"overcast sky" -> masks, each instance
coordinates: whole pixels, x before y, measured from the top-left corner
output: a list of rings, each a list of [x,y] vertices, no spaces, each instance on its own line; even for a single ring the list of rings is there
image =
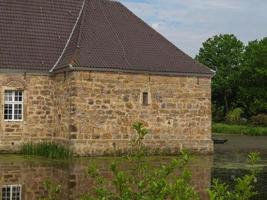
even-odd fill
[[[203,41],[216,34],[223,33],[229,33],[234,34],[241,40],[246,43],[251,40],[260,39],[267,36],[267,0],[118,0],[121,2],[137,15],[185,52],[193,57],[196,55]]]

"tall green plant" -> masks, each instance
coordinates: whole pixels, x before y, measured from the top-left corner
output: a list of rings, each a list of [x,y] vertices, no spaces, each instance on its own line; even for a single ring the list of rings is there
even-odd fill
[[[21,153],[25,155],[42,156],[47,157],[53,159],[67,159],[73,156],[71,151],[67,146],[51,142],[43,142],[41,143],[35,143],[37,144],[31,143],[27,143],[22,145],[21,149]]]
[[[94,186],[93,191],[82,198],[84,200],[94,200],[98,199],[113,200],[161,200],[165,199],[178,200],[199,200],[199,195],[190,184],[191,178],[191,172],[186,168],[189,158],[188,153],[183,152],[175,159],[174,159],[168,164],[157,167],[150,163],[145,159],[146,153],[143,142],[144,138],[149,132],[142,123],[138,122],[133,124],[133,128],[136,132],[137,136],[131,143],[132,148],[135,153],[131,152],[127,158],[127,161],[131,163],[131,169],[127,170],[120,170],[120,166],[116,163],[114,163],[109,167],[113,177],[109,180],[103,177],[97,166],[90,166],[88,169],[88,173],[94,181]],[[178,170],[181,174],[178,175]]]

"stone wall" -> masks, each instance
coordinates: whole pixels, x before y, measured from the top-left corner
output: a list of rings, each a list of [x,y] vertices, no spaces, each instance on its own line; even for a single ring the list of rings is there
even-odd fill
[[[155,150],[162,150],[170,152],[175,152],[182,148],[186,148],[198,152],[209,153],[213,151],[213,145],[211,139],[211,107],[210,78],[179,77],[100,72],[73,72],[58,74],[53,76],[28,74],[0,74],[0,103],[2,107],[4,102],[3,95],[5,89],[20,89],[24,91],[24,120],[20,122],[8,122],[3,120],[3,110],[0,114],[0,151],[8,151],[18,150],[20,145],[24,142],[31,141],[52,140],[63,141],[71,146],[76,154],[83,155],[98,155],[109,154],[120,151],[127,151],[129,147],[129,141],[136,135],[131,127],[134,122],[141,121],[149,128],[151,133],[147,136],[145,141],[148,146]],[[143,106],[142,101],[143,92],[148,93],[148,106]]]
[[[109,154],[116,151],[126,151],[129,147],[129,141],[134,137],[134,132],[131,127],[134,122],[139,121],[144,122],[151,132],[146,138],[146,144],[156,150],[162,150],[174,152],[184,148],[199,152],[209,153],[213,151],[213,145],[211,139],[211,103],[210,78],[182,77],[140,75],[111,73],[89,72],[74,72],[71,77],[72,81],[72,92],[71,100],[73,107],[73,111],[70,122],[71,129],[71,144],[76,153],[83,155],[96,155]],[[147,92],[149,97],[148,101],[149,105],[145,107],[142,103],[142,96],[143,92]]]
[[[8,74],[0,74],[0,103],[1,107],[0,118],[0,151],[10,152],[18,150],[20,145],[24,142],[31,141],[37,141],[51,139],[53,136],[53,131],[54,113],[53,90],[53,82],[49,76],[39,75]],[[4,98],[4,90],[23,90],[24,100],[24,109],[23,121],[13,122],[15,121],[5,121],[3,116]]]
[[[68,140],[70,136],[69,133],[71,116],[74,111],[73,111],[72,107],[71,97],[73,93],[72,86],[72,74],[59,74],[56,76],[50,78],[53,79],[54,83],[54,107],[55,111],[54,115],[55,119],[54,129],[55,137],[57,138],[66,139]]]

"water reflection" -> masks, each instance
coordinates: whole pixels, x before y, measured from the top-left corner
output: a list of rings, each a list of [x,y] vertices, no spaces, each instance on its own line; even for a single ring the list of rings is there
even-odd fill
[[[258,193],[258,195],[252,199],[255,200],[263,200],[267,199],[267,136],[257,136],[231,135],[219,135],[220,138],[228,139],[227,143],[223,145],[216,145],[215,148],[214,161],[212,173],[212,178],[216,178],[232,186],[233,186],[235,178],[240,177],[248,173],[249,173],[246,167],[247,159],[247,155],[251,152],[259,152],[262,159],[260,163],[259,162],[257,166],[262,168],[261,172],[257,176],[257,181],[255,189]]]
[[[109,176],[109,167],[112,161],[110,158],[78,159],[68,163],[66,162],[62,162],[50,163],[49,161],[41,159],[31,159],[20,156],[0,156],[0,183],[2,200],[31,200],[43,198],[47,192],[44,187],[43,182],[48,179],[53,181],[62,186],[62,191],[59,196],[59,199],[71,200],[75,200],[80,198],[82,194],[84,194],[89,191],[93,184],[93,181],[87,176],[86,171],[89,164],[93,162],[97,164],[104,176]],[[189,167],[192,172],[192,183],[200,193],[201,199],[207,199],[207,194],[206,190],[210,185],[213,160],[211,156],[207,156],[200,159],[193,159]],[[165,162],[171,159],[170,157],[156,157],[151,160],[156,163]]]
[[[87,176],[86,171],[88,165],[95,162],[105,177],[110,177],[109,169],[108,170],[113,158],[98,158],[76,159],[70,162],[52,162],[45,159],[28,159],[22,156],[0,155],[0,199],[5,200],[15,199],[16,200],[32,200],[39,199],[45,196],[47,192],[45,190],[43,183],[48,178],[57,183],[62,185],[62,191],[58,199],[71,200],[75,200],[80,199],[81,195],[89,191],[93,185],[93,181]],[[202,156],[194,158],[190,164],[190,168],[192,172],[192,183],[199,192],[202,200],[208,200],[206,189],[210,187],[211,179],[218,178],[222,181],[233,185],[234,178],[239,177],[247,173],[244,166],[248,152],[256,151],[260,152],[263,159],[260,165],[264,168],[258,177],[258,182],[255,189],[260,193],[255,199],[258,200],[263,200],[267,199],[267,137],[228,136],[223,136],[228,139],[227,144],[215,146],[215,152],[214,156]],[[155,157],[151,160],[156,163],[161,163],[173,159],[170,157]]]

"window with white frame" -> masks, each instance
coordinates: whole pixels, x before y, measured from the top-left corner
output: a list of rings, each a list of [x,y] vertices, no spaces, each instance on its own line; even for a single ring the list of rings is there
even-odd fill
[[[6,90],[4,94],[4,120],[11,121],[22,121],[23,117],[23,93],[22,91],[12,90]]]
[[[2,187],[2,200],[21,200],[21,185],[7,185]]]

